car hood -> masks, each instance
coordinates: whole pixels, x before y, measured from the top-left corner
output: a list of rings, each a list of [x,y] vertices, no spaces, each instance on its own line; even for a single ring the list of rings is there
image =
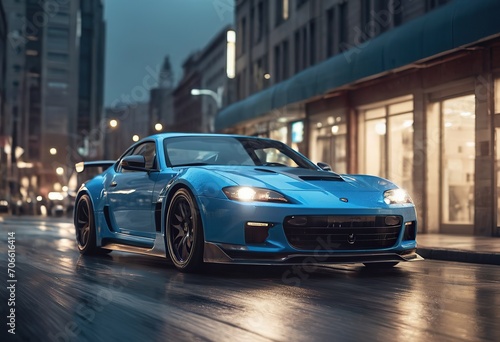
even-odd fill
[[[265,167],[240,167],[238,168],[221,168],[212,171],[239,185],[265,188],[287,193],[292,192],[316,192],[318,196],[323,197],[319,194],[328,195],[333,195],[338,198],[356,195],[358,196],[362,195],[367,200],[369,196],[374,200],[381,201],[381,194],[384,190],[397,187],[389,181],[378,177],[362,175],[340,175],[332,172],[299,168]]]

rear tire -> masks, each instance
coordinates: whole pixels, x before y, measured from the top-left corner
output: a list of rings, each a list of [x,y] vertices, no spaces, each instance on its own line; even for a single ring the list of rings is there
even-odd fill
[[[96,245],[96,235],[94,215],[92,203],[88,195],[85,194],[80,197],[76,206],[74,222],[76,234],[76,239],[79,251],[84,255],[95,254],[99,249]]]
[[[177,269],[183,272],[194,272],[200,270],[203,263],[204,234],[198,207],[190,192],[186,188],[182,188],[176,191],[169,205],[166,216],[166,230],[165,237],[168,255]]]

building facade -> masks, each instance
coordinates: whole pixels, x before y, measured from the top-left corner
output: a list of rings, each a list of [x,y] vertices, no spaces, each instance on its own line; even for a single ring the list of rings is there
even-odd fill
[[[105,109],[106,123],[102,128],[105,133],[104,144],[104,158],[111,160],[118,159],[125,150],[136,141],[149,135],[151,124],[149,117],[149,113],[150,103],[137,103],[125,105]]]
[[[82,1],[29,1],[5,0],[3,4],[10,9],[7,16],[8,28],[7,96],[6,125],[3,133],[9,142],[10,162],[7,174],[9,184],[8,191],[12,201],[27,204],[33,203],[38,196],[46,196],[49,192],[65,190],[73,178],[75,162],[90,156],[92,132],[97,131],[102,109],[104,32],[102,0]]]
[[[492,13],[500,11],[500,4],[495,1],[468,2],[463,0],[441,1],[293,1],[279,0],[275,6],[264,1],[240,1],[236,9],[237,27],[238,46],[237,55],[237,76],[239,100],[219,113],[215,124],[218,131],[268,136],[288,143],[315,161],[328,162],[338,173],[365,173],[389,178],[410,191],[419,213],[419,232],[496,236],[500,235],[500,145],[497,137],[500,131],[500,25]],[[476,30],[465,29],[470,22],[482,22]]]
[[[150,90],[149,112],[150,128],[150,133],[157,133],[158,124],[160,124],[163,130],[170,130],[173,126],[175,121],[173,92],[175,88],[175,80],[169,56],[166,56],[162,65],[162,67],[158,76],[159,82],[157,87]]]
[[[6,152],[10,147],[10,138],[7,134],[8,130],[6,126],[10,126],[10,122],[8,122],[6,112],[8,109],[8,105],[6,102],[6,86],[7,82],[6,78],[6,66],[8,37],[7,34],[7,19],[4,5],[0,2],[0,174],[4,175],[0,181],[0,197],[3,201],[7,198],[8,188],[8,180],[6,176],[8,171],[8,166],[11,162],[7,159],[11,156]]]
[[[81,33],[79,47],[79,57],[78,104],[77,125],[76,129],[77,139],[76,144],[79,155],[85,159],[94,159],[102,158],[103,154],[103,132],[99,128],[104,120],[103,102],[104,86],[104,71],[105,41],[106,27],[103,19],[104,15],[104,10],[102,0],[80,1]]]
[[[183,76],[174,92],[174,102],[175,122],[172,130],[188,132],[214,132],[214,123],[217,112],[235,99],[234,79],[235,75],[234,67],[235,63],[235,33],[231,26],[227,26],[217,33],[203,49],[189,56],[183,64],[184,72]]]

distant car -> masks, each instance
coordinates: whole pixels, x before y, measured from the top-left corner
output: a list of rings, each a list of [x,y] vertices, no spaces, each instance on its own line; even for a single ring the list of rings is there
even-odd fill
[[[47,208],[47,212],[49,216],[62,216],[64,215],[66,210],[65,207],[65,198],[63,193],[59,192],[49,192],[48,195]]]
[[[271,264],[298,264],[363,263],[367,266],[391,267],[402,261],[412,261],[422,259],[416,252],[417,218],[415,208],[409,195],[390,181],[378,177],[365,175],[342,175],[329,171],[326,164],[319,166],[281,142],[263,138],[235,135],[166,133],[147,137],[131,146],[117,161],[82,162],[76,165],[78,171],[94,166],[106,167],[105,171],[82,185],[75,199],[74,221],[77,245],[82,254],[114,250],[142,253],[169,258],[180,271],[196,271],[205,263]]]
[[[10,206],[9,202],[5,199],[0,199],[0,213],[9,213],[10,211]]]

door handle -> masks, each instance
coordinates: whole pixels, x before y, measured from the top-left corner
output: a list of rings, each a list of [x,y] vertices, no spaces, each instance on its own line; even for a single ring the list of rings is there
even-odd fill
[[[114,181],[109,185],[112,187],[116,187],[117,185],[116,181]]]

